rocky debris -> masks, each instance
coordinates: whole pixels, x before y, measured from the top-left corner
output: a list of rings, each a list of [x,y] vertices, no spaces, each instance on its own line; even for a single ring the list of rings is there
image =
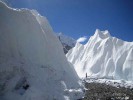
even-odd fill
[[[84,83],[86,88],[88,89],[86,90],[85,91],[85,96],[83,100],[133,100],[133,91],[132,89],[127,87],[128,88],[119,86],[117,87],[113,86],[105,84],[106,83],[96,83],[94,82],[90,83],[86,82]]]

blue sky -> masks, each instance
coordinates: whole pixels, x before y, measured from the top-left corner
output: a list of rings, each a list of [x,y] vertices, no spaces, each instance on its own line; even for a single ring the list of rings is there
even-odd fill
[[[89,38],[90,36],[94,34],[94,33],[97,28],[101,30],[109,30],[112,36],[128,41],[133,41],[133,0],[7,0],[9,4],[13,7],[20,8],[25,8],[36,9],[41,15],[46,16],[50,23],[52,27],[55,32],[61,32],[76,39],[80,38],[78,37],[86,36]]]

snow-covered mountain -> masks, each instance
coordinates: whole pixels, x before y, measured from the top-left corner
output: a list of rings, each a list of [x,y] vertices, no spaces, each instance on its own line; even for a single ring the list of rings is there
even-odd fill
[[[85,77],[86,74],[91,77],[104,78],[118,79],[122,79],[126,80],[133,81],[133,42],[129,42],[123,41],[117,38],[111,36],[109,32],[107,30],[105,31],[101,31],[97,29],[95,33],[92,37],[90,37],[89,41],[84,45],[77,43],[75,47],[68,52],[67,57],[70,62],[73,63],[75,69],[80,77]]]
[[[58,37],[62,44],[63,48],[65,54],[71,49],[75,46],[76,42],[77,41],[72,38],[61,33],[60,34],[59,32]]]
[[[37,11],[33,10],[23,9],[14,9],[9,7],[5,4],[1,2],[0,3],[0,100],[66,100],[64,99],[70,100],[74,100],[77,98],[81,97],[81,88],[79,80],[79,78],[76,73],[73,67],[67,60],[63,52],[62,47],[60,42],[54,33],[46,18],[40,15]]]

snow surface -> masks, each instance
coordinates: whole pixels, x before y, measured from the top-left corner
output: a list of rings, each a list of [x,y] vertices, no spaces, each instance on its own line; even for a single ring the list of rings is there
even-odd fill
[[[63,52],[61,44],[56,36],[53,31],[46,18],[40,15],[37,11],[33,10],[23,9],[14,9],[9,7],[5,4],[1,2],[0,3],[0,100],[66,100],[64,99],[71,100],[76,100],[77,98],[81,98],[82,94],[81,88],[81,84],[77,75],[73,67],[67,60]],[[24,88],[27,84],[29,87],[28,89],[24,89]]]
[[[73,64],[75,69],[80,77],[85,77],[86,73],[90,77],[102,78],[115,79],[121,79],[129,81],[133,81],[133,42],[129,42],[123,41],[117,38],[111,36],[110,34],[107,30],[105,31],[101,31],[97,29],[95,33],[92,37],[90,37],[89,41],[84,45],[77,43],[75,47],[68,52],[66,56],[67,56],[68,60]]]
[[[107,85],[108,85],[119,88],[120,87],[128,88],[129,89],[133,89],[133,85],[132,81],[118,80],[104,79],[88,78],[84,80],[86,81],[84,82],[91,83],[103,83]]]

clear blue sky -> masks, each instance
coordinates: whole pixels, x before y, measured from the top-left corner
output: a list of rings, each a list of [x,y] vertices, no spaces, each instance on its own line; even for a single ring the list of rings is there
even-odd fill
[[[89,37],[94,34],[94,33],[97,28],[101,30],[106,30],[106,29],[110,31],[111,35],[124,40],[129,41],[133,41],[133,0],[7,0],[9,4],[11,4],[12,7],[21,8],[25,8],[36,9],[41,15],[46,16],[49,21],[55,32],[61,32],[76,39],[82,36],[86,36]]]

